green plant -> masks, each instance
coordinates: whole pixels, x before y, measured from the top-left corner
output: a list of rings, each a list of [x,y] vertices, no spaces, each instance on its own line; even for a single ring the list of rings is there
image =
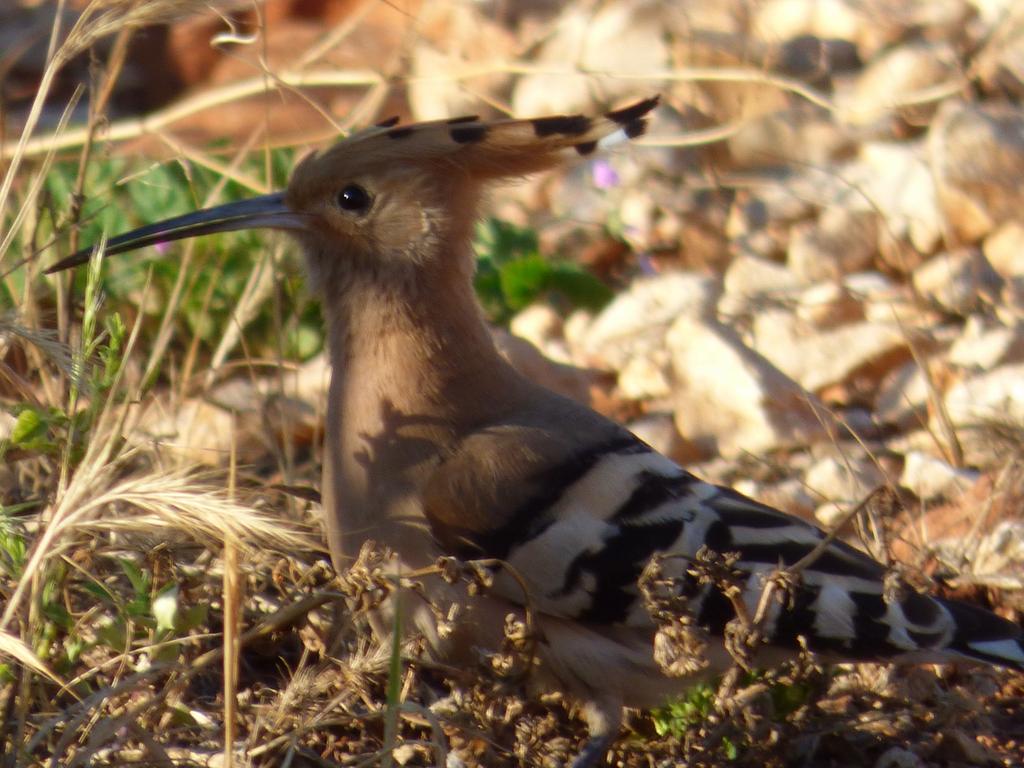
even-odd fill
[[[714,709],[715,693],[715,686],[708,683],[696,683],[685,695],[670,701],[662,707],[652,711],[652,718],[655,729],[659,736],[667,735],[677,738],[683,738],[689,728],[705,722]]]
[[[477,228],[475,244],[478,256],[475,289],[491,322],[503,323],[508,321],[512,315],[541,298],[554,295],[573,307],[598,310],[611,300],[613,293],[611,289],[576,263],[560,259],[548,259],[541,255],[536,232],[491,218],[480,223]]]

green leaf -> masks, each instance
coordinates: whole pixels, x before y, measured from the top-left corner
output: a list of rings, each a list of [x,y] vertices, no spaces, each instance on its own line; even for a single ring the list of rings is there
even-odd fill
[[[119,617],[108,617],[107,621],[99,623],[96,627],[97,643],[118,652],[122,652],[128,647],[127,622],[123,619]]]
[[[127,559],[119,558],[119,562],[132,587],[133,596],[124,607],[125,612],[131,617],[144,623],[143,619],[151,616],[151,576]]]
[[[142,594],[149,595],[151,584],[150,576],[130,560],[123,558],[118,558],[118,561],[123,571],[129,580],[136,596]]]
[[[737,759],[739,755],[739,750],[736,744],[727,737],[722,737],[722,745],[725,752],[725,755],[728,760],[732,761]]]
[[[99,582],[90,579],[81,583],[81,588],[86,592],[103,602],[111,604],[115,603],[114,596],[106,586]]]
[[[15,424],[12,429],[10,437],[12,444],[24,447],[31,446],[46,435],[46,424],[40,412],[30,407],[26,407],[17,415]]]
[[[559,261],[551,264],[547,282],[548,289],[563,295],[571,305],[594,311],[600,310],[610,302],[614,296],[614,292],[600,280],[574,263],[563,261]]]
[[[521,310],[537,299],[547,285],[551,270],[550,264],[537,253],[529,256],[502,264],[499,268],[501,290],[506,304],[512,312]]]
[[[499,266],[511,260],[539,252],[539,242],[536,232],[531,229],[518,227],[513,224],[493,218],[489,218],[478,225],[476,232],[475,244],[478,254]]]
[[[56,602],[44,602],[41,607],[41,611],[44,616],[55,625],[66,632],[72,631],[74,625],[74,621],[68,610],[63,604]]]
[[[185,632],[203,626],[207,623],[209,612],[209,607],[208,603],[201,603],[187,607],[184,611],[180,611],[178,623],[178,628],[180,632]]]

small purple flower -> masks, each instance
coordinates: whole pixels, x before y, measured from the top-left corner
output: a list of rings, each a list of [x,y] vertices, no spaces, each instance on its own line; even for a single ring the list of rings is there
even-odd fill
[[[592,166],[592,171],[593,181],[596,187],[603,190],[617,186],[620,182],[619,176],[612,166],[605,160],[596,160]]]
[[[164,241],[155,242],[153,246],[156,251],[158,255],[163,256],[168,252],[170,247],[168,242]]]

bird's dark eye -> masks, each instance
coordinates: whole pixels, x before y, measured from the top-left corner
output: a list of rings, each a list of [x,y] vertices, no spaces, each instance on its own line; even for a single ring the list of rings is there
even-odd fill
[[[350,184],[343,188],[338,195],[338,205],[343,210],[355,212],[364,212],[369,209],[372,201],[371,197],[367,191],[361,186],[354,184]]]

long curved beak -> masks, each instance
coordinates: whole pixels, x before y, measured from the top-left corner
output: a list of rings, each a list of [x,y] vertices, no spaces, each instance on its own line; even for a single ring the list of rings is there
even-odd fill
[[[213,233],[255,228],[268,228],[289,230],[306,229],[309,225],[309,215],[293,211],[285,204],[284,193],[279,192],[205,209],[144,226],[108,240],[105,249],[107,255],[119,254],[149,245],[177,240]],[[59,261],[44,271],[49,274],[75,267],[89,261],[93,247],[88,246]]]

